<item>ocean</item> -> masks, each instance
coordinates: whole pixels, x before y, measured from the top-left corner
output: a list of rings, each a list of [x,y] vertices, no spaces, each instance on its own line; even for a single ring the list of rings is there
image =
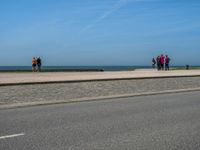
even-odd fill
[[[57,71],[75,70],[95,70],[112,71],[126,71],[138,69],[149,69],[153,67],[151,66],[43,66],[42,69],[43,70]],[[28,71],[32,70],[32,67],[30,66],[0,66],[0,71]],[[185,66],[171,66],[171,68],[185,68]],[[200,66],[189,66],[192,68],[196,68],[200,69]]]

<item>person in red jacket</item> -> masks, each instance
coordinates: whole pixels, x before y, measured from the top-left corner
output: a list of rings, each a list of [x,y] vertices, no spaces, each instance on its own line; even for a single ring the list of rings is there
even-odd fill
[[[162,54],[160,57],[161,69],[164,70],[165,58],[166,57]]]

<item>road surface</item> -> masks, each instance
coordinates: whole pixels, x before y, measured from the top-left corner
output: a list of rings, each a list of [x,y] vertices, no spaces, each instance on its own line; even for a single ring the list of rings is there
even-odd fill
[[[189,92],[185,93],[160,95],[136,97],[90,102],[57,105],[43,106],[14,109],[0,110],[0,149],[3,150],[131,150],[135,149],[142,150],[179,150],[195,150],[200,149],[200,92]]]

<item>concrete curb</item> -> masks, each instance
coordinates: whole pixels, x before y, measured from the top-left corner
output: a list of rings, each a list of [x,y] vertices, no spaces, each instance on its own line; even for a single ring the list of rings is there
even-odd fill
[[[51,81],[31,82],[9,83],[0,83],[0,87],[5,86],[10,86],[27,85],[31,85],[46,84],[50,84],[67,83],[73,83],[90,82],[94,82],[107,81],[111,81],[128,80],[139,80],[150,79],[154,79],[171,78],[178,78],[195,77],[200,77],[200,75],[175,75],[173,76],[160,76],[144,77],[135,77],[125,78],[127,77],[121,78],[113,78],[97,79],[91,79],[75,80],[71,80],[55,81]]]
[[[40,102],[22,103],[12,104],[4,105],[0,105],[0,110],[8,109],[21,108],[27,107],[40,106],[48,105],[63,104],[72,103],[89,102],[96,101],[111,100],[117,98],[125,98],[132,97],[149,96],[153,95],[168,94],[178,93],[189,92],[200,91],[200,87],[198,88],[183,89],[175,90],[168,90],[156,92],[147,92],[135,94],[131,94],[117,95],[108,96],[94,97],[89,97],[74,99],[65,100],[53,101],[44,101]]]

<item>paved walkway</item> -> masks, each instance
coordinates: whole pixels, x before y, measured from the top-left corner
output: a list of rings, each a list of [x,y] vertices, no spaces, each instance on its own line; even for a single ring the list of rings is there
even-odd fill
[[[186,71],[188,70],[170,71],[160,71],[149,69],[145,69],[147,70],[140,69],[142,70],[130,71],[110,72],[62,72],[42,73],[0,73],[0,85],[12,84],[31,83],[51,82],[74,81],[80,81],[99,80],[120,79],[128,79],[133,78],[131,79],[140,78],[168,77],[181,76],[200,76],[200,70],[192,70]]]

